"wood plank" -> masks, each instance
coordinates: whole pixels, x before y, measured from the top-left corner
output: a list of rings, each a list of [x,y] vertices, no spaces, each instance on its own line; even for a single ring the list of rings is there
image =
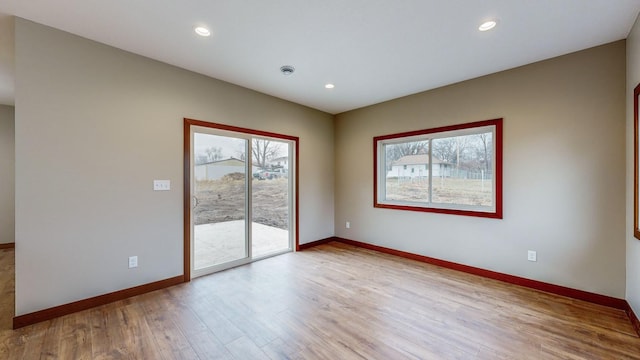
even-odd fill
[[[145,312],[145,316],[150,327],[152,336],[162,358],[169,359],[198,359],[196,352],[191,346],[184,334],[172,320],[172,315],[176,308],[176,304],[171,301],[171,297],[169,293],[164,290],[152,297],[148,296],[144,296],[147,300],[141,303]]]
[[[90,326],[84,319],[82,315],[85,314],[74,314],[74,316],[68,316],[62,319],[62,333],[60,337],[59,348],[59,353],[63,355],[65,358],[74,359],[92,359],[92,347],[91,343],[92,339]]]
[[[184,335],[186,339],[197,355],[202,359],[232,359],[232,356],[224,345],[190,307],[176,299],[176,306],[171,313],[171,319]]]
[[[298,253],[290,253],[197,279],[192,282],[160,290],[11,331],[8,320],[13,316],[13,291],[13,252],[0,251],[0,289],[4,297],[0,302],[0,358],[5,359],[90,359],[269,359],[564,359],[640,359],[640,341],[629,321],[625,311],[535,290],[332,241]]]
[[[227,349],[228,349],[235,359],[241,359],[264,360],[270,360],[268,356],[252,341],[246,337],[241,337],[226,345]]]
[[[65,318],[59,318],[50,321],[45,333],[40,354],[40,359],[58,359],[63,356],[59,352],[59,348],[60,338],[62,337],[63,333],[62,329]]]

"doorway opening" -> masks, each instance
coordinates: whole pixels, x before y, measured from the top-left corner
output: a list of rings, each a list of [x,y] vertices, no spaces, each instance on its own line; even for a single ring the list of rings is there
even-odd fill
[[[297,160],[298,138],[284,135],[193,120],[184,119],[185,141],[184,149],[185,153],[184,183],[185,209],[184,229],[185,237],[185,280],[294,250],[298,243],[297,218]]]

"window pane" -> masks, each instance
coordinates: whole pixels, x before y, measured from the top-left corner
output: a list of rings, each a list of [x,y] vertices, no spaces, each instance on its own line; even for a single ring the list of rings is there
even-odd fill
[[[484,132],[484,133],[436,139],[432,140],[433,152],[433,188],[432,201],[435,203],[480,206],[493,206],[493,175],[492,171],[493,147],[493,139],[492,132]]]
[[[252,138],[253,171],[252,192],[252,256],[256,258],[291,249],[290,234],[290,196],[289,192],[291,181],[289,170],[291,149],[291,143],[269,139]]]
[[[376,161],[375,166],[374,207],[392,209],[431,212],[502,219],[502,118],[476,122],[374,137]]]
[[[194,132],[194,190],[195,206],[192,211],[194,218],[194,236],[193,241],[194,255],[193,270],[199,270],[245,258],[248,254],[246,238],[246,197],[247,167],[243,156],[247,143],[247,139],[211,134]]]
[[[428,161],[429,163],[428,146],[428,140],[416,141],[393,144],[388,144],[384,146],[386,174],[385,182],[386,184],[386,200],[420,202],[429,201]]]

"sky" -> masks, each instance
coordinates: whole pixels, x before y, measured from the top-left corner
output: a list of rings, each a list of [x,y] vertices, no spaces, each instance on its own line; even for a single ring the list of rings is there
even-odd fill
[[[241,158],[241,154],[245,152],[246,145],[248,140],[247,139],[201,133],[196,132],[194,135],[194,150],[196,158],[200,155],[206,156],[206,151],[208,148],[215,147],[221,148],[222,152],[222,159],[226,159],[230,157]],[[286,156],[287,151],[287,146],[281,146],[281,153],[277,156]],[[287,144],[283,142],[282,145]]]
[[[194,133],[194,150],[196,157],[199,155],[206,155],[206,150],[211,147],[218,147],[222,149],[222,158],[225,159],[231,157],[240,158],[240,155],[245,152],[246,144],[248,140],[239,138],[234,138],[225,136],[211,135],[213,134]]]

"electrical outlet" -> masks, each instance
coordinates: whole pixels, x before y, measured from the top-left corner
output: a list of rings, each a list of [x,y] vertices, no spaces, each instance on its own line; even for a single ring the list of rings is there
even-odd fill
[[[128,267],[130,268],[134,268],[138,267],[138,257],[136,256],[130,256],[128,260]]]
[[[345,225],[346,228],[349,229],[350,229],[350,223],[348,220]]]
[[[527,257],[528,261],[536,262],[537,260],[537,253],[536,251],[528,250],[528,254]]]

